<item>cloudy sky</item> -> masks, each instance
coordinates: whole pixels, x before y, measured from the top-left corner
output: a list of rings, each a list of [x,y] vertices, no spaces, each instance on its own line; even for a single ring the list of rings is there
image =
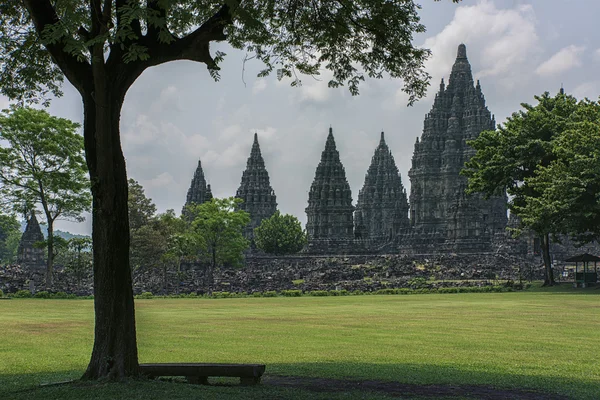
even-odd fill
[[[390,79],[373,80],[362,83],[360,96],[352,97],[346,88],[327,89],[327,74],[320,80],[305,77],[301,88],[293,88],[273,77],[255,78],[260,65],[248,63],[243,70],[243,53],[219,45],[228,55],[223,63],[220,82],[213,81],[202,64],[181,61],[154,68],[145,72],[130,89],[125,101],[121,121],[122,143],[127,162],[128,175],[141,183],[161,212],[171,208],[180,211],[195,168],[199,158],[216,197],[235,195],[250,150],[254,131],[258,133],[262,151],[281,212],[295,215],[304,223],[308,192],[331,124],[355,201],[382,129],[393,152],[405,186],[409,190],[408,172],[415,140],[421,133],[424,115],[429,111],[440,79],[448,77],[459,43],[465,43],[475,79],[480,79],[488,107],[500,123],[524,102],[533,102],[533,96],[545,91],[556,92],[562,86],[577,97],[597,98],[600,93],[600,35],[597,30],[597,17],[600,13],[600,2],[588,0],[464,0],[459,6],[449,1],[418,0],[423,7],[420,14],[428,32],[415,38],[415,43],[431,49],[434,54],[427,64],[427,70],[434,77],[428,95],[411,108],[406,106],[407,98],[400,90],[402,82]],[[52,102],[50,113],[81,122],[83,117],[80,98],[72,87],[65,87],[65,96]],[[79,224],[60,222],[57,227],[76,233],[90,233],[92,221]],[[0,106],[4,107],[9,103],[0,97]]]

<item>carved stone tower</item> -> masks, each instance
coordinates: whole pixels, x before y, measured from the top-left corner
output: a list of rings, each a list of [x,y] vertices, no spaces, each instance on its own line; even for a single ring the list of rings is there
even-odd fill
[[[249,239],[253,237],[254,228],[258,227],[263,219],[271,217],[275,212],[277,208],[276,196],[270,184],[269,176],[260,150],[257,134],[255,133],[251,152],[247,162],[246,170],[242,174],[241,182],[235,197],[242,199],[243,201],[240,208],[250,214],[251,222],[246,228],[244,232],[245,237]]]
[[[17,252],[17,263],[23,267],[36,270],[43,270],[45,267],[46,252],[44,247],[40,248],[36,247],[35,244],[45,240],[34,212],[31,215],[27,222],[25,230],[20,240]]]
[[[188,189],[186,201],[182,213],[185,214],[185,207],[191,204],[201,204],[209,201],[213,198],[210,185],[207,185],[200,159],[198,165],[191,182],[190,188]]]
[[[309,241],[327,239],[353,239],[353,211],[351,190],[345,175],[345,170],[340,160],[331,128],[330,127],[325,147],[322,153],[320,162],[316,169],[315,177],[310,189],[307,210],[307,232]]]
[[[385,141],[384,135],[382,131],[380,142],[372,158],[371,164],[366,175],[363,187],[359,192],[355,215],[355,234],[357,238],[371,239],[383,242],[391,240],[401,229],[409,226],[408,213],[409,208],[406,191],[404,187],[392,154]]]
[[[447,88],[442,80],[431,111],[426,115],[421,140],[417,139],[409,175],[411,182],[410,207],[410,218],[414,231],[413,237],[427,241],[429,246],[435,246],[442,242],[455,250],[476,251],[483,251],[490,242],[493,235],[504,230],[506,225],[506,196],[499,196],[486,201],[479,195],[467,196],[464,192],[467,180],[459,174],[465,163],[476,152],[466,142],[477,137],[481,131],[495,129],[495,121],[486,106],[479,81],[474,85],[471,69],[466,53],[466,46],[462,43],[458,48],[457,57],[452,69]]]

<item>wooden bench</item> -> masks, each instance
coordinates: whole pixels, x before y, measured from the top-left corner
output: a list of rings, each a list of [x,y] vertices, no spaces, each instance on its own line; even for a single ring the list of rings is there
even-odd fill
[[[142,374],[152,378],[163,376],[181,376],[185,377],[189,383],[198,384],[208,384],[208,377],[240,377],[240,383],[243,385],[254,385],[260,382],[261,377],[265,370],[265,365],[259,364],[219,364],[197,363],[160,363],[158,364],[140,364],[140,370]]]

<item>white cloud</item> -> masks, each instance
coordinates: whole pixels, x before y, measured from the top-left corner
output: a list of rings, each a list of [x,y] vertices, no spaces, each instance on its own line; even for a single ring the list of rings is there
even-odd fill
[[[585,82],[579,85],[573,89],[571,93],[578,99],[582,99],[586,97],[592,100],[597,100],[600,95],[600,81],[597,80]],[[567,90],[567,94],[571,91]]]
[[[142,186],[149,188],[163,188],[176,183],[172,175],[168,172],[164,172],[149,180],[142,181]]]
[[[254,83],[252,91],[254,95],[263,91],[267,88],[267,85],[266,78],[257,78]]]
[[[492,1],[482,0],[475,5],[458,7],[451,22],[444,27],[439,33],[425,40],[423,47],[431,49],[433,55],[426,63],[426,69],[432,77],[432,86],[428,93],[430,99],[437,91],[437,85],[442,77],[447,77],[456,58],[456,48],[461,43],[465,43],[470,61],[474,68],[475,78],[492,77],[507,85],[515,85],[523,76],[519,76],[525,65],[531,62],[532,56],[536,54],[539,40],[536,30],[536,20],[532,6],[525,5],[507,9],[498,8]],[[396,105],[406,105],[408,96],[398,88],[395,98]]]
[[[573,68],[581,66],[582,64],[581,58],[585,50],[585,46],[579,46],[571,45],[563,48],[546,61],[541,64],[535,71],[538,75],[545,77],[555,75],[569,70]]]

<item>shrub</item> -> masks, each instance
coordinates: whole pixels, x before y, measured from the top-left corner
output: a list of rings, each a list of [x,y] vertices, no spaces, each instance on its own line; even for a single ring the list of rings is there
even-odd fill
[[[31,298],[32,296],[31,292],[28,290],[20,290],[11,295],[13,296],[11,297],[18,298]]]
[[[421,277],[416,277],[411,279],[410,279],[408,283],[411,288],[415,289],[419,289],[423,288],[427,286],[427,281],[425,278]]]
[[[283,296],[288,297],[299,297],[302,295],[302,291],[300,290],[283,290],[279,293]]]
[[[139,295],[135,296],[136,299],[152,299],[154,297],[152,293],[150,292],[144,292]]]
[[[0,288],[0,297],[4,297],[4,293]]]
[[[65,299],[69,298],[69,294],[68,296],[67,293],[63,292],[58,292],[51,295],[50,298],[57,299]]]
[[[51,294],[47,291],[40,291],[36,293],[35,293],[33,297],[36,298],[41,298],[46,299],[51,298]]]
[[[262,296],[263,297],[277,297],[277,292],[275,291],[265,291]]]
[[[232,293],[225,291],[215,291],[217,292],[213,292],[211,297],[214,298],[228,298],[232,297]]]
[[[328,296],[331,294],[327,291],[323,290],[314,290],[307,293],[311,296]]]
[[[252,295],[254,297],[263,297],[263,296],[262,292],[256,291],[258,292],[253,292]]]

